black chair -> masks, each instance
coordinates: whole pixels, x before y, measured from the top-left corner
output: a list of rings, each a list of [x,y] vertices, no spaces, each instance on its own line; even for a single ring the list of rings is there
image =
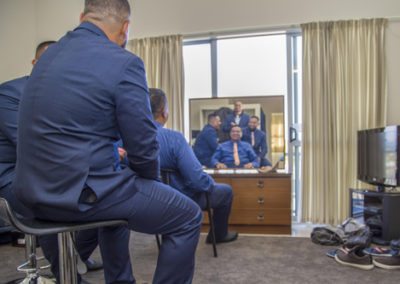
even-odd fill
[[[82,262],[78,256],[74,239],[74,233],[81,230],[92,229],[103,227],[119,225],[125,225],[128,223],[123,220],[116,220],[92,222],[80,223],[70,223],[46,221],[35,219],[27,219],[17,216],[10,207],[6,199],[0,198],[0,218],[14,227],[23,233],[30,236],[39,236],[53,234],[58,234],[60,284],[78,284],[77,274],[78,272],[82,274],[86,272],[86,265]],[[36,258],[32,258],[32,269],[32,273],[37,273],[36,262]],[[29,283],[40,283],[35,279],[33,278],[32,282],[26,282]]]
[[[212,240],[213,249],[214,257],[218,256],[217,252],[216,243],[215,232],[215,228],[213,218],[213,214],[210,201],[209,192],[204,192],[206,200],[206,210],[208,214],[209,221],[210,227],[210,232]],[[161,176],[162,182],[168,185],[170,185],[171,174],[176,173],[176,171],[169,169],[161,169]],[[157,245],[160,250],[161,243],[161,240],[159,235],[157,233],[156,237]]]

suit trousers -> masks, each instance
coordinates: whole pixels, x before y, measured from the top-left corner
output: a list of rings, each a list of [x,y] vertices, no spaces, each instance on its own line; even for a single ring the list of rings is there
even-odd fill
[[[114,190],[107,198],[91,204],[92,208],[85,212],[73,217],[85,221],[95,221],[100,220],[123,219],[127,220],[129,229],[142,233],[159,234],[163,237],[153,281],[156,284],[184,284],[192,282],[195,260],[195,252],[199,237],[202,218],[201,210],[195,202],[171,187],[160,182],[139,177],[135,177]],[[129,240],[120,236],[120,231],[113,231],[106,228],[107,234],[103,233],[104,239],[99,242],[103,260],[106,283],[135,283],[132,273],[129,255]]]
[[[213,210],[213,217],[215,228],[215,236],[217,240],[223,239],[227,235],[228,231],[228,221],[231,209],[233,198],[233,194],[231,186],[227,184],[220,184],[216,183],[213,189],[210,193],[210,203]],[[194,195],[193,199],[200,207],[202,210],[206,210],[206,196],[202,193]]]

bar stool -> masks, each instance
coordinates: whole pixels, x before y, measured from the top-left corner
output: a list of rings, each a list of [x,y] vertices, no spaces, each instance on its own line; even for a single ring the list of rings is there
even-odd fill
[[[27,219],[17,216],[11,208],[6,200],[0,197],[0,218],[13,226],[24,234],[32,236],[39,236],[53,234],[57,234],[58,236],[60,281],[61,284],[78,284],[77,274],[78,272],[82,274],[86,271],[86,265],[82,262],[78,256],[74,239],[74,233],[81,230],[92,229],[103,227],[119,225],[125,225],[128,223],[123,220],[116,220],[92,222],[80,223],[73,223],[46,221],[35,219]],[[39,272],[36,266],[36,255],[28,260],[32,262],[32,268],[30,272],[33,276]],[[36,278],[32,278],[32,282],[22,282],[31,284],[38,283]]]
[[[213,251],[214,257],[218,257],[216,245],[215,230],[213,218],[213,214],[210,201],[209,192],[204,192],[206,200],[206,210],[208,214],[208,216],[210,227],[210,232],[212,240]],[[176,171],[169,169],[161,169],[161,176],[162,182],[168,185],[170,185],[171,177],[172,174],[177,172]],[[156,233],[156,238],[158,249],[160,249],[161,244],[161,240],[160,236]]]

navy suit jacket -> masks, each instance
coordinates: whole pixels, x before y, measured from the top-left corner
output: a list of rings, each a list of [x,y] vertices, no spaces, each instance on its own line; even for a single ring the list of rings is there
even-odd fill
[[[17,136],[18,109],[22,93],[28,79],[28,75],[11,81],[6,82],[0,85],[0,189],[5,186],[11,183],[14,177],[15,171],[16,158]]]
[[[262,160],[264,158],[268,151],[268,149],[266,141],[266,134],[262,131],[258,129],[255,129],[254,132],[255,139],[255,143],[256,144],[252,145],[253,149],[258,157]],[[242,141],[248,142],[251,146],[251,131],[248,127],[244,129],[243,128],[243,132]]]
[[[225,119],[224,124],[223,122],[222,128],[224,132],[230,132],[231,126],[232,128],[231,123],[235,123],[235,114],[233,113],[234,114],[229,114]],[[249,119],[250,121],[250,116],[247,114],[243,112],[240,114],[240,118],[239,125],[242,129],[246,127],[248,127]]]
[[[230,140],[220,144],[211,159],[211,163],[214,168],[217,163],[221,163],[225,164],[229,168],[240,168],[244,167],[244,165],[248,163],[252,163],[254,168],[258,168],[260,165],[259,160],[257,156],[249,143],[242,141],[235,142],[238,147],[238,153],[240,160],[240,165],[236,166],[234,162],[233,142],[234,141]]]
[[[189,145],[182,134],[176,131],[169,129],[163,128],[162,125],[156,122],[158,129],[157,137],[160,145],[160,160],[161,168],[173,170],[176,172],[171,176],[170,185],[184,194],[190,197],[194,197],[195,194],[206,191],[211,191],[214,186],[214,181],[208,174],[204,172],[200,163],[197,159]]]
[[[50,46],[42,56],[34,68],[23,93],[20,105],[19,116],[15,193],[22,202],[32,208],[36,216],[56,220],[70,216],[79,217],[81,213],[97,207],[87,202],[81,202],[81,193],[91,191],[91,196],[104,203],[114,204],[125,198],[118,189],[133,180],[137,175],[150,179],[158,179],[159,173],[158,153],[159,149],[156,137],[157,129],[153,122],[144,68],[141,59],[110,41],[102,30],[87,21],[73,31],[68,33],[56,43]],[[114,143],[121,137],[128,154],[129,167],[117,172],[114,167],[115,160]]]
[[[197,158],[201,164],[207,167],[212,167],[211,162],[211,158],[218,146],[218,137],[217,132],[215,128],[208,124],[202,129],[202,130],[196,139],[195,143],[193,147],[194,152]]]

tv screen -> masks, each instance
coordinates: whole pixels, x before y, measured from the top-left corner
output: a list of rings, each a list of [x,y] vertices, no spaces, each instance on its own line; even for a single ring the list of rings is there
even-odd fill
[[[399,171],[400,151],[400,126],[389,126],[387,127],[358,131],[358,179],[364,182],[379,186],[393,187],[400,186],[400,175]]]

